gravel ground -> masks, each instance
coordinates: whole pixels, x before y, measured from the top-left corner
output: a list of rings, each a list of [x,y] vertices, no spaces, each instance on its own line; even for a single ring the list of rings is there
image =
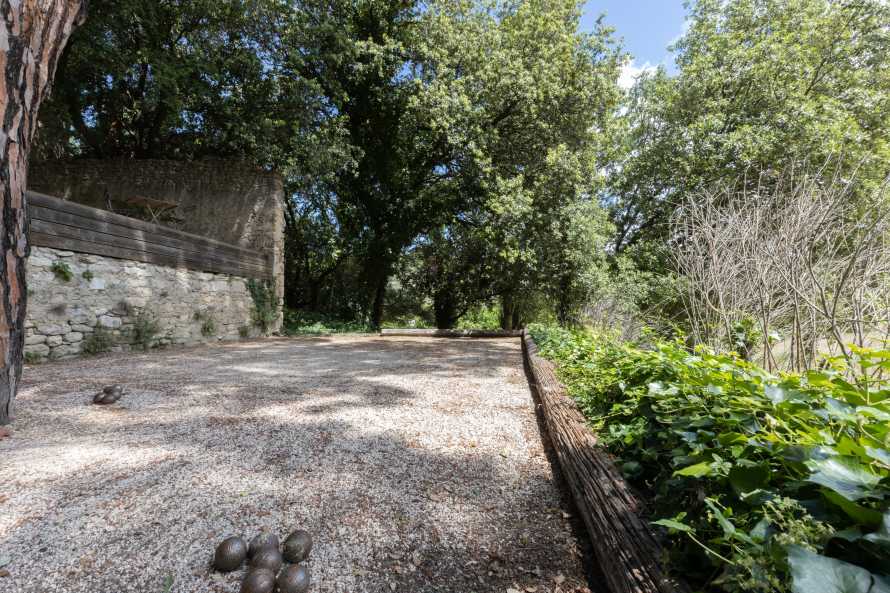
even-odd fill
[[[0,592],[238,592],[242,571],[221,576],[208,566],[216,543],[231,533],[250,537],[263,526],[283,535],[300,526],[316,536],[310,566],[316,592],[587,592],[581,549],[540,439],[532,398],[522,368],[519,340],[348,337],[267,340],[136,355],[116,355],[27,367],[12,438],[0,441]],[[102,408],[89,403],[102,384],[122,383],[129,391],[117,405]]]

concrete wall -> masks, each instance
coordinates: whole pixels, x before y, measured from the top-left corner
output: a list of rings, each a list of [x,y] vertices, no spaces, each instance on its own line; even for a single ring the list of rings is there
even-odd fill
[[[25,353],[28,360],[65,358],[80,355],[97,331],[112,339],[111,351],[128,350],[142,345],[135,344],[134,327],[141,312],[157,319],[159,329],[150,346],[186,345],[219,340],[231,340],[258,334],[252,319],[253,303],[245,279],[229,275],[208,273],[40,247],[35,247],[29,259],[27,273],[29,301],[26,323]],[[72,275],[67,281],[53,270],[54,264],[57,268],[64,266]]]

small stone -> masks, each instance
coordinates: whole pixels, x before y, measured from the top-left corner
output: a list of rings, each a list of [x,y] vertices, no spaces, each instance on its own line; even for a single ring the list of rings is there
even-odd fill
[[[279,571],[283,563],[283,558],[277,547],[267,547],[255,552],[251,559],[251,566],[255,568],[267,568],[274,573]]]
[[[263,567],[258,569],[250,569],[242,583],[241,589],[241,593],[271,593],[274,589],[276,580],[273,572]]]
[[[277,550],[279,546],[279,538],[274,534],[267,531],[263,531],[251,540],[248,551],[248,557],[251,558],[259,551],[266,548],[274,548]]]
[[[247,543],[240,537],[235,536],[224,539],[215,550],[214,565],[220,572],[229,572],[238,569],[246,559],[247,553]]]
[[[286,560],[293,563],[298,563],[304,561],[309,555],[311,551],[313,543],[311,535],[306,530],[296,530],[287,537],[283,545],[283,555]]]
[[[306,566],[299,564],[293,564],[283,569],[278,576],[276,581],[278,593],[304,593],[309,590],[310,582],[310,573]]]
[[[61,335],[51,335],[46,338],[46,342],[47,346],[51,347],[59,346],[63,344],[64,340]]]

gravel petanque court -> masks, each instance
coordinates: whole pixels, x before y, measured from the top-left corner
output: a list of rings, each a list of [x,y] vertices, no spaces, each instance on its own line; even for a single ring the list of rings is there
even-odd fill
[[[17,404],[13,438],[0,441],[0,569],[0,593],[238,592],[243,571],[222,575],[209,568],[215,547],[228,534],[252,536],[263,526],[283,537],[296,527],[307,529],[316,539],[310,563],[314,592],[476,592],[531,593],[588,591],[580,549],[543,446],[517,340],[343,337],[256,341],[161,352],[113,355],[27,367]],[[128,392],[119,403],[105,407],[90,404],[94,392],[107,383],[121,383]]]

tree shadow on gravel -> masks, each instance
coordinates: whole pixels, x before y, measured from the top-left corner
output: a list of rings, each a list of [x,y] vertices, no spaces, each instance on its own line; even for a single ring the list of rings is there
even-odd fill
[[[415,392],[386,383],[385,369],[407,364],[434,369],[408,370],[409,379],[433,376],[462,377],[462,372],[495,376],[505,368],[520,367],[518,350],[448,340],[426,343],[374,340],[357,346],[315,337],[295,348],[291,340],[273,340],[265,350],[249,344],[149,355],[107,357],[40,367],[43,375],[26,379],[27,420],[16,440],[0,444],[0,457],[11,448],[35,458],[90,448],[95,462],[39,482],[3,504],[27,504],[32,509],[0,532],[0,548],[11,557],[10,576],[0,586],[16,583],[11,591],[181,591],[238,591],[238,575],[221,576],[208,569],[214,544],[230,533],[250,535],[265,525],[283,535],[297,525],[315,534],[317,544],[310,563],[318,592],[428,592],[583,591],[586,584],[578,545],[565,513],[564,501],[545,464],[513,451],[486,447],[431,450],[421,437],[361,423],[362,414],[417,404]],[[89,392],[104,381],[137,386],[119,411],[88,405]],[[28,442],[28,432],[46,426],[63,426],[63,433]],[[348,363],[331,369],[331,352]],[[312,387],[301,384],[300,377],[312,376]]]

